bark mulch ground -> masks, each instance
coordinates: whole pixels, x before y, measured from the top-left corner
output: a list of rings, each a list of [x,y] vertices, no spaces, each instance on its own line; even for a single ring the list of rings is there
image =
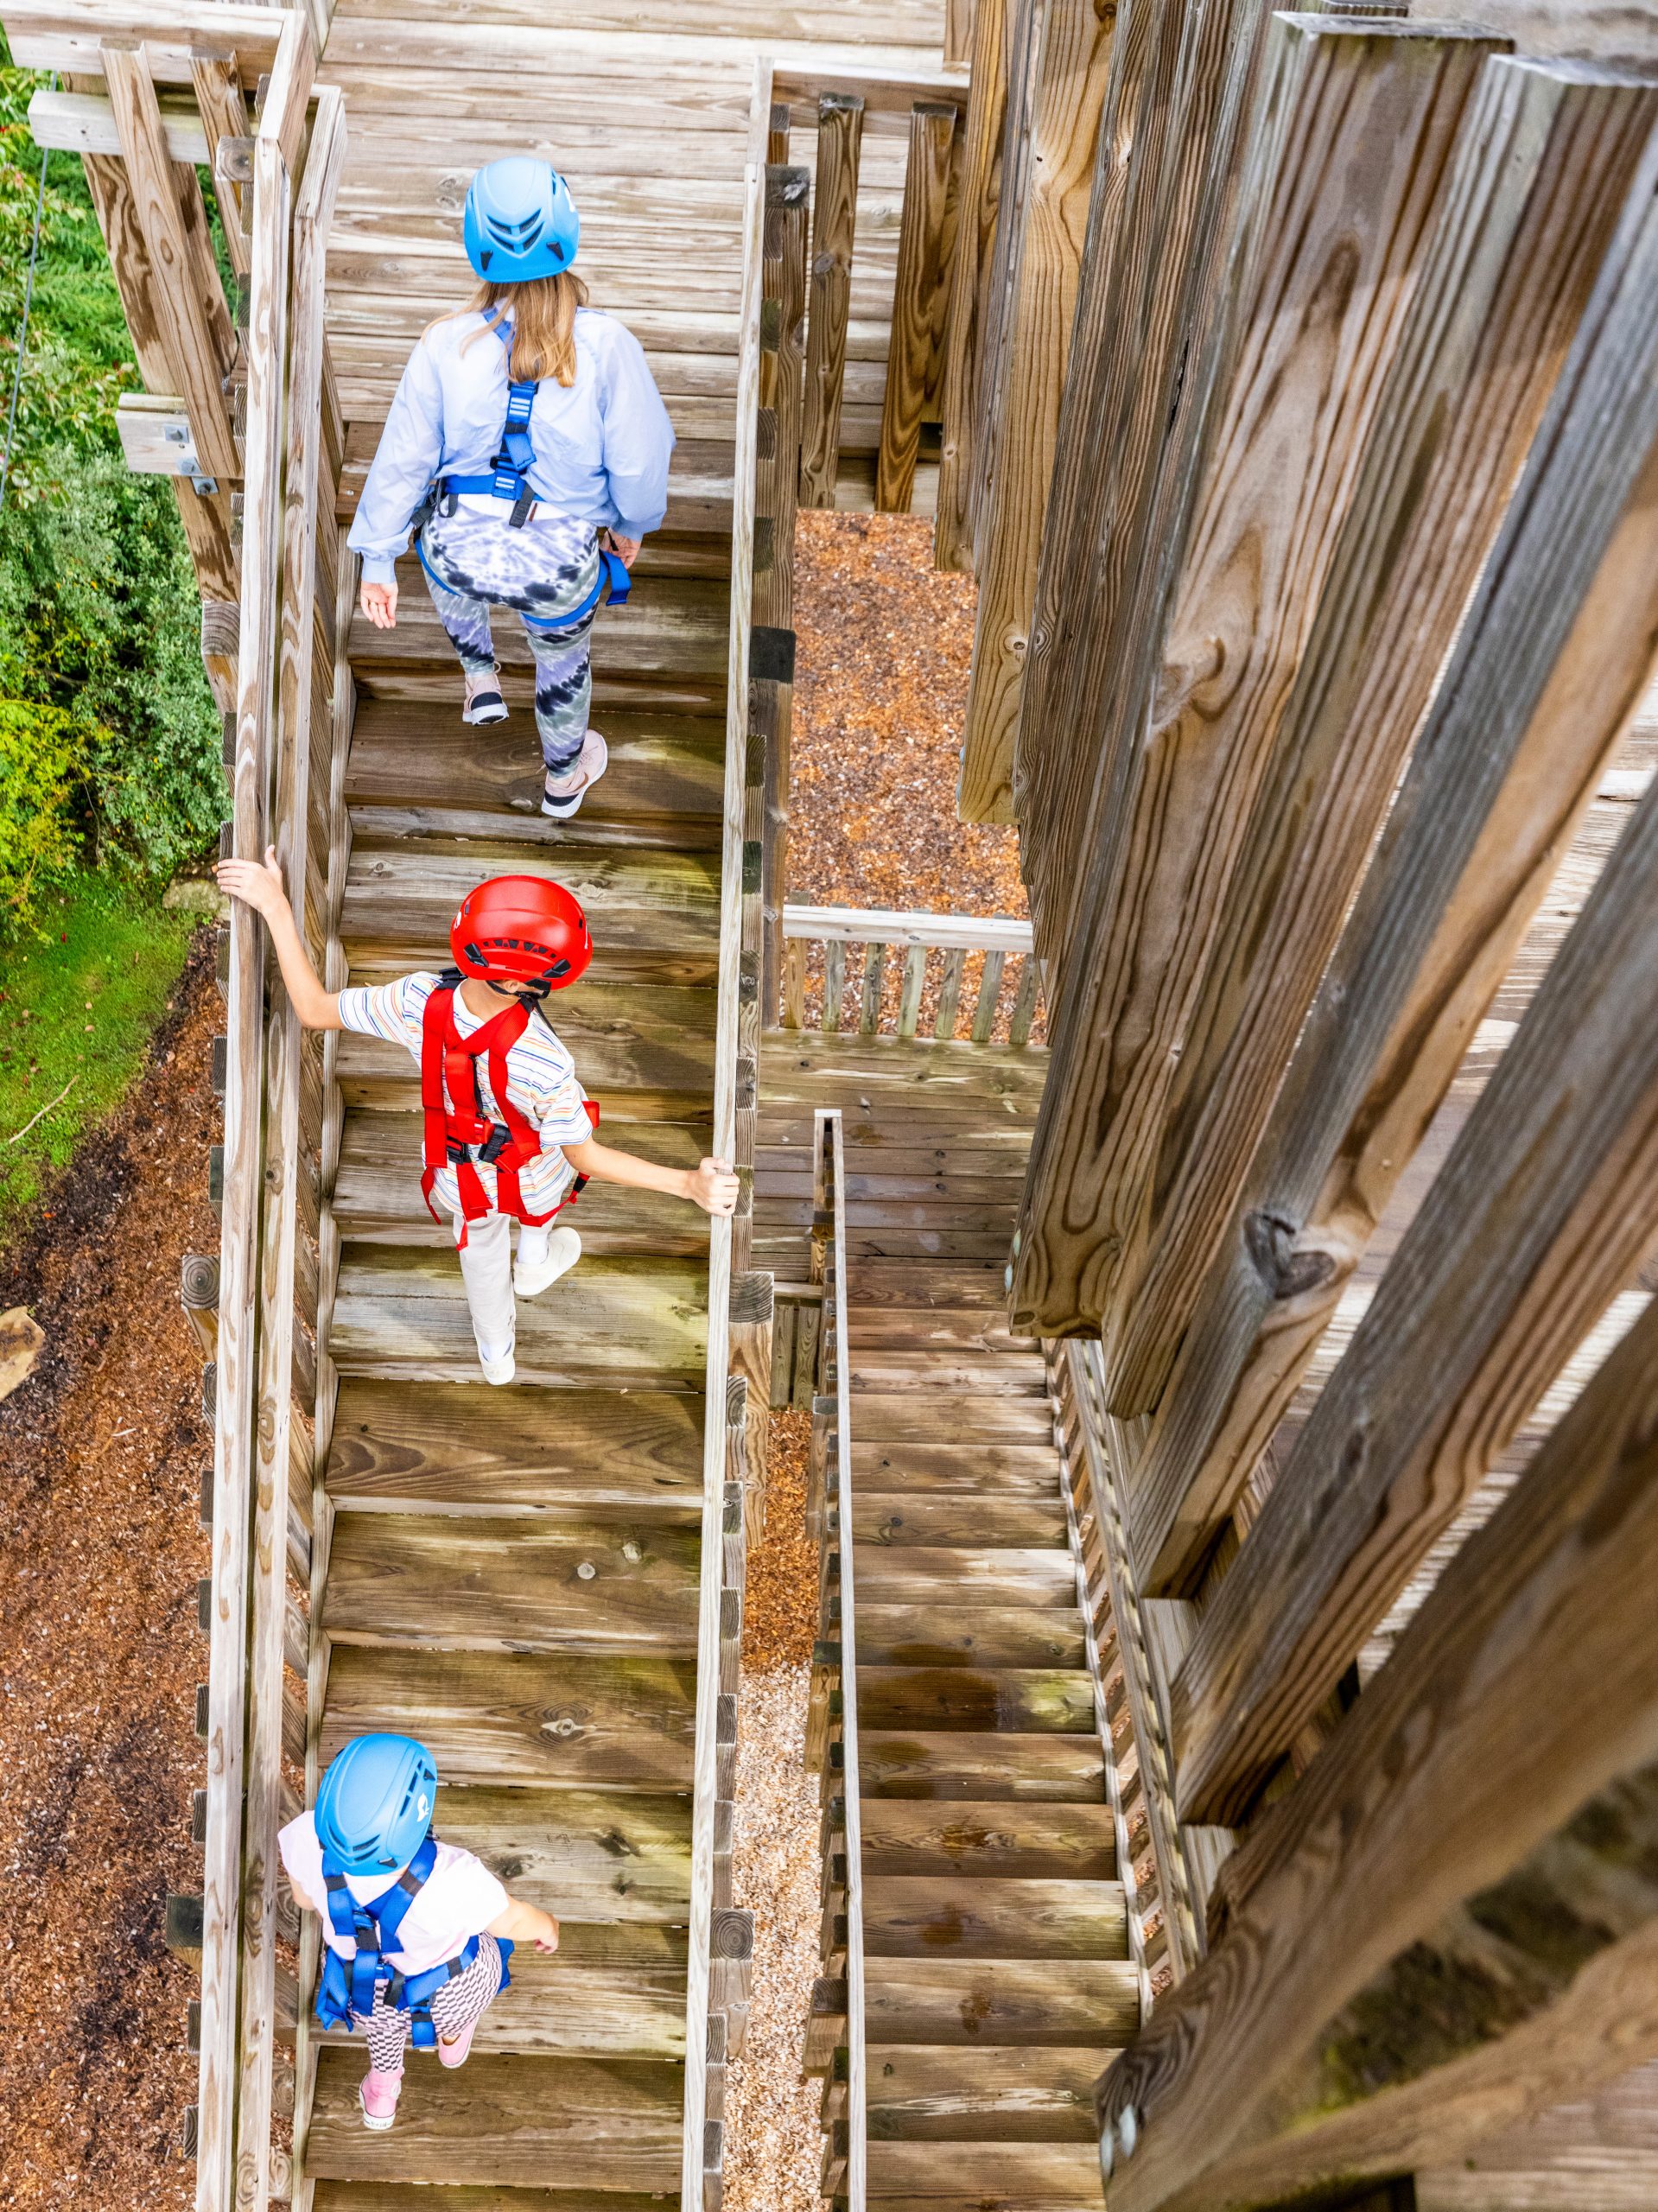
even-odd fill
[[[198,941],[138,1083],[0,1257],[0,1308],[26,1305],[47,1333],[35,1371],[0,1408],[0,1676],[6,1694],[0,1706],[0,2201],[19,2208],[73,2207],[76,2212],[171,2212],[191,2201],[194,2171],[182,2155],[182,2116],[195,2095],[196,2062],[186,2052],[186,2015],[196,1978],[162,1943],[167,1892],[200,1890],[200,1859],[190,1840],[191,1794],[201,1779],[194,1695],[206,1660],[196,1628],[196,1581],[209,1562],[198,1518],[200,1476],[212,1446],[201,1414],[201,1354],[177,1300],[180,1256],[217,1248],[217,1224],[206,1200],[207,1147],[218,1133],[209,1057],[218,1013],[210,934]]]

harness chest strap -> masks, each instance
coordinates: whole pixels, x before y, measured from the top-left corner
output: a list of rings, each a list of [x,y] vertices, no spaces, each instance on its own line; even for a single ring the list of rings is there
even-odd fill
[[[339,1939],[353,1942],[355,1953],[348,1961],[329,1947],[316,1999],[316,2012],[324,2025],[349,2024],[353,2014],[366,2018],[374,2012],[377,1988],[384,1986],[388,2005],[410,2014],[412,2038],[417,2049],[434,2046],[437,2035],[430,2011],[432,1999],[447,1982],[468,1970],[479,1955],[480,1938],[472,1936],[455,1957],[413,1976],[404,1975],[385,1955],[397,1948],[397,1935],[406,1914],[435,1869],[437,1847],[429,1833],[390,1890],[367,1904],[352,1897],[344,1871],[325,1853],[323,1872],[331,1927]],[[513,1946],[509,1939],[497,1938],[501,1961],[501,1988],[511,1981],[507,1965]]]

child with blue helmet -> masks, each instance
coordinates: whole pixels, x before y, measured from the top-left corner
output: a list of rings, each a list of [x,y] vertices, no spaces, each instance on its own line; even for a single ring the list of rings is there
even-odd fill
[[[357,1738],[341,1748],[322,1777],[315,1807],[280,1830],[277,1846],[297,1903],[321,1916],[325,1948],[315,2007],[321,2024],[364,2031],[371,2067],[359,2091],[365,2127],[378,2131],[391,2126],[402,2085],[405,2048],[411,2031],[416,2048],[435,2048],[441,2063],[454,2068],[466,2062],[478,2020],[508,1980],[507,1962],[515,1942],[527,1940],[546,1953],[558,1947],[558,1923],[547,1912],[512,1898],[474,1853],[438,1842],[431,1833],[437,1777],[430,1753],[408,1736],[376,1732]]]
[[[435,321],[422,336],[399,383],[348,538],[362,558],[360,605],[370,621],[385,629],[397,622],[396,558],[407,549],[411,527],[431,598],[463,666],[467,723],[489,724],[505,718],[490,626],[492,605],[514,608],[528,632],[537,667],[536,714],[546,773],[543,812],[568,820],[607,766],[604,739],[589,727],[591,629],[603,594],[622,601],[642,538],[664,520],[673,429],[638,342],[618,321],[588,308],[586,286],[572,271],[581,225],[564,180],[544,161],[515,156],[492,162],[474,175],[467,198],[462,237],[480,288],[467,308]]]

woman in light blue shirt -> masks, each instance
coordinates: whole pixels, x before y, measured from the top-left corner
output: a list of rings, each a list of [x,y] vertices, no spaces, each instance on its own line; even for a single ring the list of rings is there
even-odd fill
[[[516,609],[530,638],[537,667],[536,714],[546,772],[543,812],[568,820],[607,765],[604,739],[588,728],[591,629],[605,588],[620,599],[643,537],[664,520],[673,429],[638,342],[619,322],[586,308],[587,289],[571,271],[580,224],[563,180],[543,161],[509,156],[479,171],[468,192],[464,222],[465,247],[482,288],[467,308],[437,321],[423,334],[400,381],[348,537],[362,557],[361,610],[379,628],[395,626],[397,592],[393,566],[413,530],[430,594],[465,672],[465,721],[488,724],[505,719],[489,623],[492,605]]]

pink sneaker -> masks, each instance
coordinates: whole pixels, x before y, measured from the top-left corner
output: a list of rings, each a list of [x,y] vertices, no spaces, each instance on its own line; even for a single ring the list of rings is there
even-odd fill
[[[369,2072],[360,2085],[359,2094],[365,2127],[375,2131],[387,2131],[392,2126],[403,2081],[403,2074],[401,2069],[397,2073],[388,2075],[373,2069]]]
[[[446,2067],[455,2068],[464,2064],[468,2056],[477,2022],[471,2021],[452,2039],[440,2035],[437,2047],[440,2062]]]

